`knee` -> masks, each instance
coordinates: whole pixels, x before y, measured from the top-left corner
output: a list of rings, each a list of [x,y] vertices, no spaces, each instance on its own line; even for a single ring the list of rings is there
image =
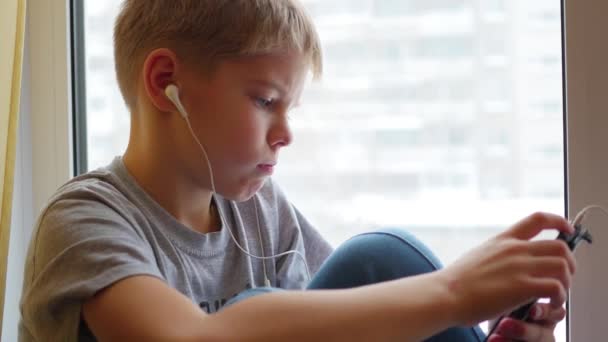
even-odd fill
[[[431,253],[429,249],[411,234],[403,230],[397,229],[385,229],[383,230],[361,234],[353,237],[338,247],[323,265],[309,286],[309,288],[346,288],[386,281],[435,271],[441,267],[438,259]]]
[[[395,228],[387,228],[357,235],[345,242],[339,249],[355,261],[361,265],[372,265],[375,267],[389,267],[393,269],[398,269],[402,276],[406,276],[420,274],[434,271],[441,268],[442,264],[435,254],[424,244],[412,234],[403,229]]]
[[[429,264],[431,264],[435,269],[439,269],[443,267],[442,263],[439,259],[430,248],[417,238],[416,236],[404,229],[398,228],[385,228],[375,232],[375,233],[386,234],[398,240],[407,246],[405,247],[416,251],[417,254],[422,258],[428,259]]]

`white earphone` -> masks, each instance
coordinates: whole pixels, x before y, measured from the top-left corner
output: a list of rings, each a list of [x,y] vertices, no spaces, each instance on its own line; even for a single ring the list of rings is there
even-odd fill
[[[188,119],[188,115],[184,107],[183,106],[179,97],[179,91],[176,85],[172,84],[169,84],[165,89],[165,94],[171,101],[176,107],[178,111],[183,118],[187,120]]]
[[[177,86],[173,84],[169,84],[165,89],[165,94],[170,101],[174,104],[180,115],[184,119],[193,138],[199,146],[203,153],[208,167],[212,192],[216,193],[213,173],[210,160],[204,147],[194,132],[190,123],[188,114],[181,102],[179,95],[179,90]],[[260,260],[272,259],[290,254],[296,254],[301,258],[305,266],[309,282],[311,279],[310,270],[305,258],[302,253],[296,250],[287,251],[279,254],[269,256],[265,256],[264,247],[263,247],[261,231],[259,223],[258,210],[256,201],[254,200],[255,211],[260,245],[262,253],[262,256],[257,256],[252,254],[238,243],[232,231],[227,225],[221,210],[217,209],[222,226],[225,226],[236,246],[249,257],[253,269],[253,263],[251,258],[262,259]],[[264,275],[264,286],[270,287],[271,285],[267,273],[265,262],[262,262]],[[254,283],[251,287],[256,287]],[[301,236],[302,236],[301,230],[299,231]]]

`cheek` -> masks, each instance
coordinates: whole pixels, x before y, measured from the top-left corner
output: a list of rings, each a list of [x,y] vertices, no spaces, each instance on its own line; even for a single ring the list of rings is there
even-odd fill
[[[262,114],[250,111],[248,112],[243,111],[241,114],[236,116],[229,125],[226,130],[228,132],[227,135],[233,142],[240,142],[243,146],[244,149],[249,149],[260,146],[260,144],[263,144],[266,138],[266,128],[267,124],[264,119]]]
[[[252,161],[257,161],[263,153],[266,142],[266,135],[265,122],[259,118],[260,113],[243,113],[228,121],[226,127],[219,132],[212,133],[219,137],[222,152],[229,160],[235,163],[248,163]],[[255,117],[257,114],[258,118]]]

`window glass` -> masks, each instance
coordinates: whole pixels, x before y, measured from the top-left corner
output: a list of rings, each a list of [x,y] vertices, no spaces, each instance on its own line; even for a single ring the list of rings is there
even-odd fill
[[[560,0],[488,0],[303,0],[314,19],[323,42],[325,69],[323,80],[309,85],[303,96],[302,106],[291,115],[296,142],[283,151],[275,179],[280,183],[290,198],[334,246],[356,233],[384,227],[397,227],[408,229],[431,247],[445,264],[527,214],[539,210],[564,214],[564,174],[561,30]],[[89,170],[104,165],[125,149],[128,137],[129,115],[119,94],[113,70],[111,28],[119,6],[119,0],[85,1],[85,12],[88,142]],[[566,341],[563,323],[558,329],[558,341]]]

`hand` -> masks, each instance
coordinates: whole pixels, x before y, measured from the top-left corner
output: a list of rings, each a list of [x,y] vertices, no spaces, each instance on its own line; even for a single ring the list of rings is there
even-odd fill
[[[556,308],[549,304],[537,303],[532,309],[530,317],[533,319],[531,323],[515,320],[510,318],[506,318],[501,321],[495,331],[495,333],[488,338],[488,342],[513,342],[517,341],[536,342],[555,342],[554,332],[556,325],[566,317],[566,310],[562,307]]]
[[[455,320],[463,325],[472,325],[513,310],[520,306],[537,298],[549,298],[551,305],[555,308],[563,307],[575,268],[575,261],[572,253],[563,241],[555,240],[528,241],[545,229],[555,229],[570,234],[574,232],[574,228],[561,216],[543,213],[536,213],[522,220],[504,232],[486,242],[459,259],[453,264],[441,271],[455,305]]]

